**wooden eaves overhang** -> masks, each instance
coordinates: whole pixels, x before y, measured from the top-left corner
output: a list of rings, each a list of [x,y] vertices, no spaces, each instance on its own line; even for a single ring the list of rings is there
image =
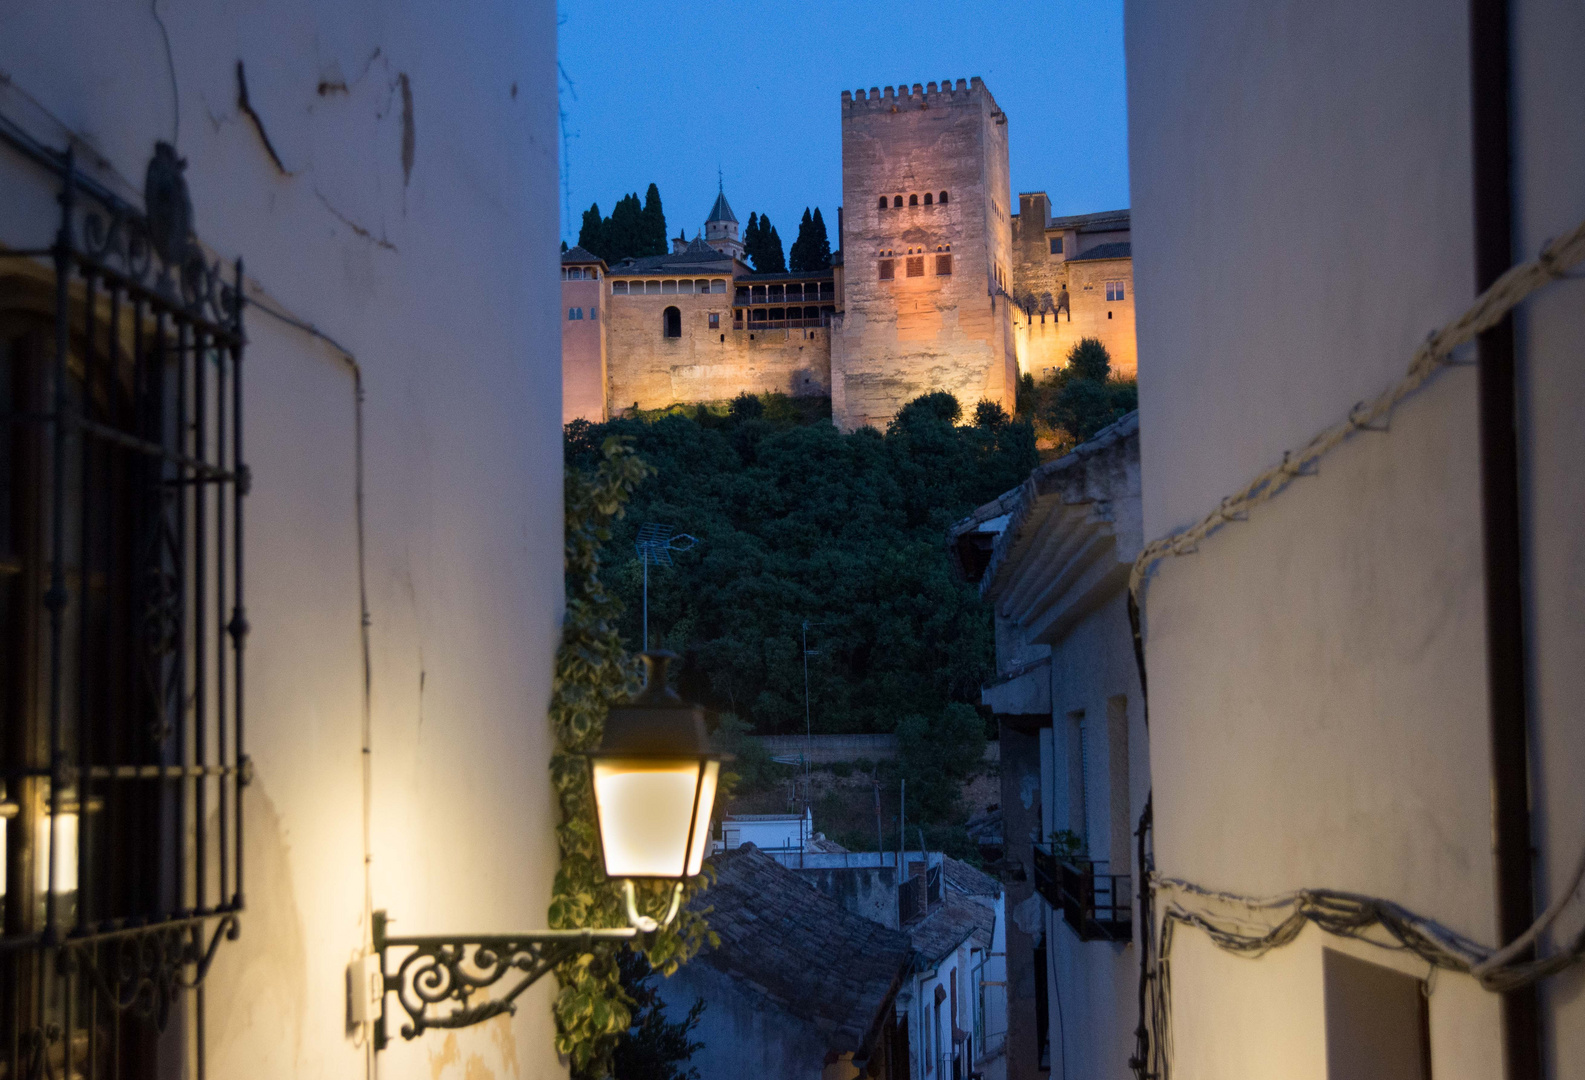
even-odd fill
[[[1019,624],[1029,642],[1054,643],[1076,622],[1126,585],[1129,569],[1142,544],[1137,413],[1130,413],[1062,457],[1034,469],[1025,483],[984,506],[949,530],[949,544],[953,560],[964,577],[974,581],[975,564],[983,564],[978,576],[979,592],[993,603],[997,616]]]

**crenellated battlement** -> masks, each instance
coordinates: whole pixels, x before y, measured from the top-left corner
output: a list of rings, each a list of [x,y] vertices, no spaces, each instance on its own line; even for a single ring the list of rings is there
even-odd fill
[[[995,104],[981,78],[977,76],[969,79],[945,80],[937,82],[892,85],[841,92],[841,106],[845,114],[861,111],[878,112],[895,112],[988,101],[994,110]]]

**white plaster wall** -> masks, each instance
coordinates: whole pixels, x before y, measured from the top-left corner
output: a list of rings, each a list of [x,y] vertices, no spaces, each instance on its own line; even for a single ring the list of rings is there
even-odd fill
[[[1131,0],[1127,36],[1146,536],[1155,537],[1194,521],[1259,471],[1400,377],[1417,343],[1474,298],[1465,9],[1431,2],[1181,5]],[[1159,569],[1145,597],[1159,870],[1245,894],[1321,885],[1390,898],[1487,943],[1493,940],[1490,798],[1474,375],[1467,367],[1445,372],[1397,411],[1389,433],[1357,436],[1276,500]],[[1579,849],[1585,734],[1563,702],[1579,700],[1582,489],[1577,475],[1581,286],[1568,282],[1531,306],[1521,321],[1530,497],[1528,533],[1537,708],[1536,834],[1543,851],[1541,900]],[[1254,963],[1216,953],[1193,931],[1179,931],[1173,957],[1175,1074],[1184,1077],[1312,1076],[1323,1050],[1319,934]],[[1565,3],[1518,5],[1520,258],[1580,218],[1585,116],[1571,62],[1585,45],[1579,14]],[[1494,1000],[1465,979],[1441,974],[1432,995],[1433,1068],[1438,1077],[1497,1076],[1498,1026]],[[1557,1077],[1585,1075],[1578,972],[1556,981],[1543,1024]]]
[[[372,906],[389,908],[396,932],[543,927],[555,857],[545,712],[561,608],[560,403],[553,5],[539,1],[391,6],[346,0],[156,5],[169,30],[175,91],[159,28],[147,5],[19,0],[6,7],[0,49],[9,109],[27,94],[61,123],[38,131],[53,146],[74,130],[138,191],[155,139],[172,139],[175,103],[200,238],[222,257],[244,256],[250,278],[296,315],[332,335],[358,356],[364,372],[368,582],[372,627]],[[362,829],[361,691],[351,376],[336,351],[253,310],[247,316],[247,455],[255,480],[248,506],[248,743],[258,774],[246,797],[248,894],[240,941],[221,946],[208,985],[209,1076],[349,1077],[368,1068],[360,1033],[346,1030],[344,967],[366,940]],[[394,1047],[378,1063],[382,1078],[556,1076],[548,980],[520,1000],[517,1018]],[[250,99],[290,176],[277,169],[237,104],[237,61],[245,61]],[[404,166],[404,84],[411,99],[411,152]],[[5,157],[7,202],[26,171]]]

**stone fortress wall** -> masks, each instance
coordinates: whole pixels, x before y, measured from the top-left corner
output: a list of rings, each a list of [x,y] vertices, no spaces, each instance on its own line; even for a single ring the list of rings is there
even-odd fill
[[[1000,293],[1011,286],[1011,226],[1008,206],[1007,119],[981,81],[977,79],[842,93],[843,221],[843,292],[832,354],[832,418],[844,431],[868,424],[882,427],[909,399],[928,391],[949,390],[970,410],[981,398],[997,401],[1012,412],[1016,387],[1010,306]]]
[[[1045,193],[1021,194],[1016,215],[1009,204],[1008,121],[988,89],[976,78],[847,92],[841,95],[843,184],[838,266],[820,274],[759,275],[742,262],[739,228],[722,193],[706,224],[706,235],[665,255],[599,267],[599,304],[585,296],[592,281],[565,280],[567,260],[589,256],[579,248],[564,256],[564,309],[584,308],[586,318],[564,326],[564,414],[597,420],[629,410],[728,400],[743,392],[830,396],[834,421],[842,430],[885,425],[903,404],[923,393],[947,389],[959,399],[967,415],[982,398],[1014,411],[1018,374],[1062,366],[1072,345],[1085,335],[1105,342],[1118,372],[1132,375],[1135,362],[1133,285],[1127,210],[1053,219]],[[1048,310],[1026,315],[1014,298],[1052,296]],[[1059,317],[1050,309],[1065,284],[1070,306]],[[603,401],[593,401],[593,385],[604,386]],[[677,320],[668,328],[665,311],[676,308]]]
[[[1041,378],[1050,370],[1064,366],[1068,352],[1083,337],[1099,338],[1111,354],[1114,372],[1132,378],[1137,368],[1129,214],[1127,210],[1053,218],[1045,192],[1019,194],[1019,213],[1012,218],[1015,296],[1030,295],[1039,305],[1033,315],[1015,307],[1013,321],[1019,370]],[[1069,308],[1057,318],[1056,303],[1064,287],[1069,293]]]
[[[735,328],[733,315],[734,281],[722,273],[711,277],[683,281],[709,280],[713,290],[621,296],[608,296],[609,407],[613,413],[626,409],[659,409],[678,402],[719,402],[745,392],[827,396],[830,392],[830,329],[825,327],[773,328]],[[680,336],[667,338],[663,314],[668,307],[676,307],[680,316]],[[611,272],[612,281],[622,280],[619,268]]]

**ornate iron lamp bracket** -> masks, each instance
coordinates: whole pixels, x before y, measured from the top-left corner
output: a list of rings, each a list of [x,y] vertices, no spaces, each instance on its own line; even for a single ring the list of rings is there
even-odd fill
[[[529,934],[390,936],[385,911],[375,911],[373,919],[373,948],[379,957],[385,995],[394,993],[407,1017],[400,1029],[403,1039],[415,1039],[431,1028],[464,1028],[515,1010],[515,998],[560,963],[590,950],[596,942],[630,942],[647,935],[637,927],[540,931]],[[472,998],[516,972],[522,974],[506,993],[473,1005]],[[384,1050],[388,1039],[384,1011],[374,1025],[374,1046]],[[405,953],[392,969],[392,950]]]

